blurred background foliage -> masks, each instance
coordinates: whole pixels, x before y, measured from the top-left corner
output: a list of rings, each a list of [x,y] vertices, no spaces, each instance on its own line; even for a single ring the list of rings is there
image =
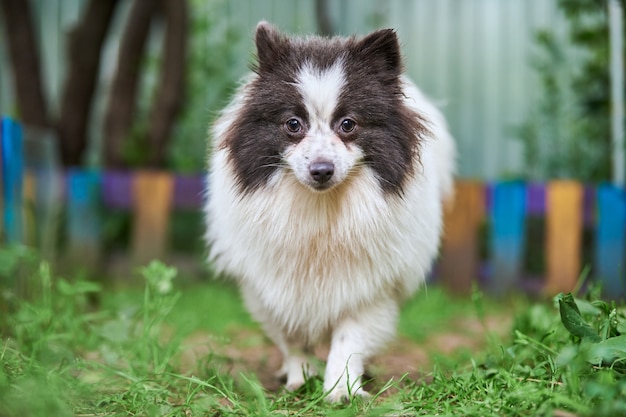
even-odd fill
[[[609,54],[609,34],[607,9],[596,0],[559,0],[558,5],[569,21],[568,30],[562,35],[548,29],[538,31],[535,37],[536,50],[532,60],[533,67],[539,76],[542,94],[530,111],[525,122],[519,127],[518,134],[524,146],[524,159],[529,179],[567,178],[590,182],[607,181],[611,179],[611,146]]]

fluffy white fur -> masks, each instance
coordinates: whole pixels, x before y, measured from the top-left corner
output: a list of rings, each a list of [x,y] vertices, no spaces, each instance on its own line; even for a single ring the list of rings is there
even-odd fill
[[[356,146],[343,144],[327,126],[344,77],[341,66],[334,66],[328,72],[320,73],[304,67],[297,84],[309,113],[316,115],[306,139],[290,147],[285,154],[286,167],[276,172],[269,184],[248,194],[240,194],[227,148],[221,146],[229,128],[236,120],[244,103],[248,82],[244,83],[233,101],[223,112],[213,129],[214,144],[209,173],[210,197],[205,207],[208,224],[207,239],[211,244],[214,266],[237,278],[247,308],[283,352],[284,363],[281,373],[287,376],[287,387],[293,390],[304,383],[304,375],[317,372],[307,359],[307,348],[330,336],[331,345],[324,376],[324,385],[330,400],[339,400],[351,394],[362,394],[361,381],[365,360],[380,350],[394,335],[400,301],[414,293],[423,282],[437,253],[442,226],[442,200],[453,190],[454,146],[442,115],[407,78],[402,79],[406,104],[424,117],[429,132],[422,142],[414,174],[405,184],[402,197],[383,193],[374,172],[366,166],[359,167],[360,150]],[[307,185],[305,162],[315,158],[329,159],[335,162],[338,178],[336,186],[324,192],[313,191]]]

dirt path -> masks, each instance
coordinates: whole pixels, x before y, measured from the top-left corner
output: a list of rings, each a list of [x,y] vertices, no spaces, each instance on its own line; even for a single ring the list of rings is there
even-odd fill
[[[451,355],[460,350],[478,351],[485,347],[488,335],[501,339],[506,337],[511,325],[511,317],[488,317],[482,322],[474,318],[465,318],[451,323],[441,332],[431,335],[422,343],[417,343],[404,337],[400,336],[389,345],[386,350],[372,359],[368,367],[368,374],[374,378],[376,386],[381,385],[393,378],[398,380],[407,373],[410,379],[420,379],[430,370],[433,354]],[[220,371],[236,375],[242,372],[255,374],[264,387],[270,391],[278,391],[281,386],[281,381],[273,375],[280,367],[282,358],[280,352],[263,335],[260,330],[251,330],[235,331],[231,337],[216,337],[204,332],[196,332],[183,341],[181,364],[182,369],[196,369],[210,357],[212,364],[218,364]],[[315,350],[315,355],[321,362],[327,356],[327,348],[322,347]]]

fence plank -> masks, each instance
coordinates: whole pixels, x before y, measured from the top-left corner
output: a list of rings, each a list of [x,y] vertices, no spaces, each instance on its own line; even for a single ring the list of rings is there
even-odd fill
[[[206,191],[206,175],[179,175],[174,178],[173,199],[173,204],[175,208],[184,209],[202,209],[204,198]]]
[[[137,171],[133,180],[133,204],[134,210],[133,241],[132,245],[133,251],[133,262],[143,264],[153,259],[162,257],[165,253],[170,211],[172,203],[173,191],[173,177],[169,172],[146,171]]]
[[[0,117],[0,184],[2,185],[2,189],[0,191],[0,213],[4,213],[5,202],[4,201],[4,194],[6,189],[4,185],[4,177],[3,173],[5,168],[4,167],[3,158],[4,160],[3,153],[3,119],[4,118]],[[0,242],[4,232],[4,222],[3,219],[0,223]]]
[[[546,241],[546,249],[547,275],[546,290],[548,294],[570,291],[575,288],[580,271],[581,263],[581,243],[582,235],[584,186],[578,182],[565,180],[552,181],[547,184]]]
[[[120,209],[129,209],[132,205],[132,189],[133,173],[129,171],[108,171],[103,174],[103,203],[107,208]]]
[[[57,233],[62,211],[62,207],[65,202],[63,198],[63,182],[65,178],[61,171],[58,153],[58,140],[55,132],[26,125],[24,129],[24,166],[26,174],[24,181],[24,199],[30,202],[26,206],[34,218],[34,234],[27,229],[26,233],[27,239],[29,233],[35,238],[34,243],[39,250],[42,257],[49,260],[54,260],[58,245]],[[32,191],[28,190],[30,186],[27,181],[33,181]],[[30,191],[34,195],[28,196]],[[28,179],[30,174],[32,179]]]
[[[596,248],[595,259],[596,275],[603,284],[603,291],[606,296],[612,298],[618,298],[626,293],[624,280],[625,268],[626,238],[625,230],[626,222],[626,191],[609,184],[598,186],[597,195],[598,219],[596,231]]]
[[[27,245],[35,247],[37,244],[37,220],[35,211],[36,199],[37,184],[35,175],[31,170],[25,169],[23,179],[23,202],[22,207],[23,229],[23,243]]]
[[[3,215],[4,229],[7,243],[22,243],[22,201],[23,179],[23,134],[21,125],[8,118],[1,119],[2,161],[3,198],[4,206]]]
[[[91,270],[96,268],[100,260],[101,230],[101,224],[99,215],[101,190],[101,176],[99,172],[84,170],[75,168],[68,171],[67,176],[67,202],[68,218],[67,222],[68,240],[68,261],[71,266],[78,266]]]
[[[525,236],[526,202],[526,185],[520,181],[495,183],[493,190],[491,217],[492,224],[491,233],[491,250],[493,269],[491,280],[491,291],[497,295],[502,295],[510,291],[518,284],[521,274]]]
[[[546,187],[544,183],[528,183],[527,185],[526,200],[527,198],[526,208],[526,212],[528,217],[545,217],[546,193]]]
[[[484,185],[476,181],[458,181],[455,186],[455,196],[453,205],[445,212],[444,229],[444,234],[442,246],[442,256],[439,273],[442,284],[454,293],[470,293],[472,281],[476,279],[478,274],[478,229],[480,224],[484,219],[485,212]]]

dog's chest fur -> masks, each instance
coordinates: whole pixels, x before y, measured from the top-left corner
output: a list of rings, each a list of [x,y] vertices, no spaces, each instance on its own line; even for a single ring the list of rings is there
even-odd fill
[[[230,192],[213,199],[210,213],[212,217],[213,252],[217,267],[238,277],[248,307],[256,317],[262,317],[264,322],[271,322],[300,338],[315,340],[335,321],[346,314],[352,314],[381,298],[400,298],[413,292],[421,282],[437,249],[436,241],[441,225],[436,213],[440,210],[439,199],[425,199],[420,196],[436,193],[437,184],[420,175],[408,184],[403,196],[390,196],[381,191],[372,170],[364,169],[339,187],[323,195],[314,194],[287,174],[277,176],[270,187],[244,196]],[[232,190],[235,186],[227,151],[220,151],[213,160],[222,169],[214,171],[212,182],[214,186]],[[422,154],[422,164],[431,165],[428,151]]]

